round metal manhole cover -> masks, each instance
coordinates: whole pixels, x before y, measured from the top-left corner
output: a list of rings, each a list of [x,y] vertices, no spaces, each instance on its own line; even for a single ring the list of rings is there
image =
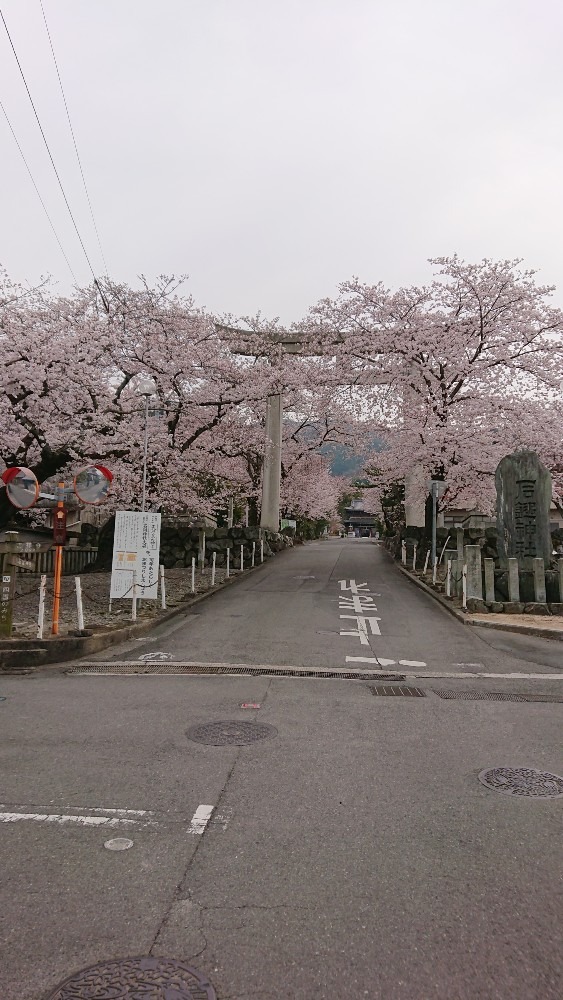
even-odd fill
[[[552,773],[526,768],[510,768],[500,767],[481,771],[478,778],[488,788],[512,795],[540,798],[563,796],[563,778]]]
[[[85,969],[67,979],[50,995],[49,1000],[79,1000],[87,997],[93,1000],[109,1000],[122,997],[141,997],[145,1000],[217,1000],[217,994],[205,975],[181,961],[163,958],[140,957],[100,963]]]
[[[235,721],[222,721],[195,726],[187,730],[187,737],[193,741],[213,746],[234,745],[240,746],[250,744],[264,739],[271,738],[277,735],[277,729],[270,725],[255,722]]]

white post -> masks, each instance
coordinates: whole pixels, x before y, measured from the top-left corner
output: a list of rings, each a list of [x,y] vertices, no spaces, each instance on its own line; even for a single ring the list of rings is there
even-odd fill
[[[195,557],[192,557],[191,564],[191,592],[195,594]]]
[[[438,557],[435,557],[434,560],[432,579],[433,585],[437,584],[436,583],[437,575]]]
[[[452,563],[451,559],[447,559],[446,590],[445,592],[447,597],[451,597],[451,569]]]
[[[133,571],[132,597],[132,621],[136,621],[137,617],[137,592],[136,571]]]
[[[227,547],[226,554],[226,578],[230,578],[230,547]]]
[[[244,546],[245,545],[241,544],[240,549],[240,563],[241,573],[244,569]]]
[[[80,577],[76,576],[75,579],[76,594],[77,606],[77,613],[78,631],[84,631],[84,623],[82,599],[81,586],[81,582]]]
[[[211,582],[212,588],[215,584],[216,562],[216,553],[215,550],[212,554],[212,559]]]
[[[430,550],[427,550],[423,571],[423,575],[426,575],[427,571],[427,568],[430,554]]]
[[[462,570],[462,605],[463,609],[467,609],[467,566],[464,562]]]
[[[417,543],[415,541],[413,548],[413,557],[412,568],[414,572],[416,569]]]
[[[255,565],[255,549],[256,545],[254,540],[252,546],[252,551],[251,566],[254,567]]]
[[[439,562],[441,563],[448,543],[450,540],[450,535],[448,535],[446,539],[446,541],[441,552]]]
[[[37,638],[42,640],[43,636],[44,619],[45,607],[46,585],[47,575],[42,575],[41,577],[39,593],[39,602],[38,623]]]
[[[406,541],[403,540],[401,544],[401,560],[403,565],[406,565]]]
[[[264,560],[264,542],[263,538],[261,538],[260,543],[260,560],[262,564]],[[563,565],[563,561],[562,559],[562,563]],[[563,580],[563,576],[562,574],[562,578]],[[562,597],[562,601],[563,603],[563,599]]]
[[[159,567],[160,582],[161,594],[161,605],[162,609],[166,609],[166,590],[165,585],[164,566],[161,564]]]

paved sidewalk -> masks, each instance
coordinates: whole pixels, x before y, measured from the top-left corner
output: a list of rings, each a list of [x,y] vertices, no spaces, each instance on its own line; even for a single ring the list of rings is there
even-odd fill
[[[459,599],[448,599],[441,593],[435,590],[418,576],[413,573],[399,563],[394,561],[400,572],[431,596],[460,621],[468,625],[490,628],[563,641],[563,616],[549,616],[526,614],[503,614],[470,612],[463,610]]]

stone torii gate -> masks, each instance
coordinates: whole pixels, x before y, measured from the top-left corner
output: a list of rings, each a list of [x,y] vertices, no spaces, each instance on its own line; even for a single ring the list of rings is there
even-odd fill
[[[280,521],[281,458],[282,440],[283,406],[282,393],[268,396],[267,401],[265,434],[266,438],[263,471],[260,528],[278,532]],[[272,343],[278,345],[281,351],[290,354],[300,354],[303,342],[299,335],[281,331],[272,336]],[[241,340],[252,332],[217,324],[215,324],[217,330],[234,335]],[[245,351],[239,348],[235,353],[245,354]]]

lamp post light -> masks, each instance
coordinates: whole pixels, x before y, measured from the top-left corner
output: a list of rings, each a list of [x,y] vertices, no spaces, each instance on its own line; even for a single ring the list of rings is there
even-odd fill
[[[144,409],[144,438],[143,461],[142,505],[141,510],[145,512],[146,500],[147,459],[148,443],[148,420],[149,400],[156,390],[156,386],[153,380],[149,379],[144,379],[137,387],[138,394],[144,397],[145,402]]]

